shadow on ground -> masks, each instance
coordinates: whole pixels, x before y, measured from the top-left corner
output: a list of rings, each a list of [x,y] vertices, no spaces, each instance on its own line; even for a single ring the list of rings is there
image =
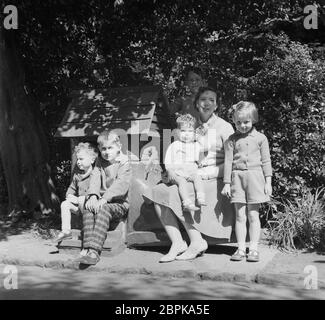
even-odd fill
[[[57,219],[49,216],[41,216],[35,217],[36,215],[31,213],[29,214],[20,214],[19,216],[11,217],[0,212],[0,241],[7,241],[9,236],[23,234],[21,233],[32,232],[39,235],[38,236],[45,239],[53,238],[52,229],[54,228],[58,229],[57,225],[58,225]]]
[[[91,299],[126,300],[138,299],[143,300],[202,300],[229,299],[256,299],[260,300],[269,299],[324,299],[324,293],[319,290],[308,290],[285,287],[268,286],[260,284],[250,283],[235,283],[210,281],[208,280],[200,281],[193,279],[169,278],[160,278],[142,275],[130,275],[104,274],[96,272],[88,272],[65,270],[64,271],[26,267],[19,267],[18,272],[19,277],[18,280],[19,286],[18,290],[6,290],[0,287],[0,299],[35,299],[48,300],[52,299],[75,300]]]
[[[234,253],[237,249],[236,245],[232,246],[216,245],[210,245],[206,253],[217,254],[224,254],[230,256]],[[131,248],[129,249],[133,249],[141,251],[158,252],[164,254],[168,253],[169,247],[163,246],[151,246],[153,247],[147,246],[142,246],[134,245],[129,247]]]
[[[18,223],[13,223],[9,218],[5,217],[0,217],[0,241],[7,241],[9,236],[21,234],[27,231],[32,230],[34,223],[35,222],[30,221],[26,221]]]

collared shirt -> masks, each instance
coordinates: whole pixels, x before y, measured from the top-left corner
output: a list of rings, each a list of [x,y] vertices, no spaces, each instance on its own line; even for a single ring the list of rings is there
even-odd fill
[[[85,173],[84,173],[76,166],[75,172],[73,176],[72,180],[67,190],[66,195],[67,197],[70,193],[71,195],[80,196],[85,196],[87,193],[89,187],[91,170]]]
[[[105,160],[100,156],[97,158],[94,169],[91,174],[90,180],[90,184],[88,192],[88,196],[95,195],[100,198],[104,198],[108,202],[119,202],[123,203],[128,208],[128,191],[131,183],[132,173],[130,164],[128,158],[125,154],[121,153],[115,160],[114,163],[109,163],[111,162]]]
[[[231,135],[225,144],[225,158],[224,179],[224,183],[231,183],[231,172],[234,170],[262,170],[265,177],[272,176],[272,168],[268,141],[265,135],[257,131],[254,127],[249,133],[243,134],[238,131]]]
[[[224,161],[224,145],[229,136],[234,133],[233,127],[230,123],[219,117],[213,113],[207,122],[203,123],[200,119],[198,122],[199,125],[196,131],[199,137],[198,140],[201,145],[202,145],[204,150],[208,152],[206,156],[206,160],[214,159],[216,160],[213,166],[223,165]],[[221,170],[220,175],[222,178],[223,170]]]

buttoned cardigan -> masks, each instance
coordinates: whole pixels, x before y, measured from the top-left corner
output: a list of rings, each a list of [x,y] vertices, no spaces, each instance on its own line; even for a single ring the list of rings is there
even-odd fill
[[[225,144],[225,155],[224,178],[224,183],[231,183],[231,172],[234,170],[262,170],[265,177],[272,176],[272,170],[270,154],[268,141],[265,135],[259,132],[254,127],[250,132],[243,134],[237,131],[229,137]]]

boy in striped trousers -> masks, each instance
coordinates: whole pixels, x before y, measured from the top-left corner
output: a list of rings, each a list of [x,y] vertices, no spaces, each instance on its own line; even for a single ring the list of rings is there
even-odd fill
[[[100,259],[100,254],[107,235],[107,231],[111,221],[119,221],[125,219],[129,208],[128,193],[131,181],[132,174],[130,164],[126,155],[122,153],[119,137],[114,131],[104,131],[98,136],[97,141],[100,153],[90,177],[90,181],[85,204],[82,214],[83,218],[83,246],[86,250],[85,255],[80,258],[79,262],[84,264],[93,265],[98,263]]]

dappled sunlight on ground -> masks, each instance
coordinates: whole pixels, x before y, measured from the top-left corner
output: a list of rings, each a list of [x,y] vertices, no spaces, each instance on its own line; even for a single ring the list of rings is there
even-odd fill
[[[308,290],[285,287],[268,286],[254,283],[236,283],[213,281],[199,281],[194,279],[168,278],[160,278],[141,275],[130,275],[108,274],[96,272],[86,272],[67,270],[57,270],[45,269],[34,267],[18,267],[18,290],[5,290],[1,285],[0,292],[0,299],[7,299],[119,299],[124,300],[137,299],[152,300],[150,299],[168,300],[172,299],[179,300],[188,299],[192,300],[202,299],[206,300],[223,299],[325,299],[325,290]]]

